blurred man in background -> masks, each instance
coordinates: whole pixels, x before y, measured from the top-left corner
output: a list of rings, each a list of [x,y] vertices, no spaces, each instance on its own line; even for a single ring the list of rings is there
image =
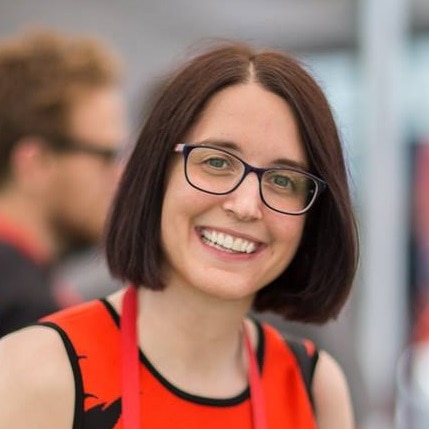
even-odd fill
[[[51,273],[53,265],[64,255],[77,248],[100,240],[111,197],[118,177],[117,153],[127,134],[125,106],[120,86],[120,74],[116,58],[95,40],[83,38],[69,38],[50,31],[41,31],[24,34],[0,43],[0,336],[26,325],[66,304],[61,290],[53,285]]]

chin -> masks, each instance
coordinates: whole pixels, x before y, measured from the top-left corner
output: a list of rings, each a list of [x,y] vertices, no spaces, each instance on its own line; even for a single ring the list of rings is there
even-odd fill
[[[220,274],[211,274],[203,273],[200,279],[195,278],[193,283],[197,289],[211,296],[228,301],[239,301],[245,299],[253,299],[253,297],[261,287],[254,283],[254,279],[238,279],[229,273],[224,275]],[[213,281],[208,281],[208,279],[213,279]]]
[[[65,248],[67,249],[67,253],[74,253],[83,252],[88,250],[98,245],[101,241],[101,236],[97,236],[86,234],[82,234],[82,230],[78,233],[70,232],[67,236],[65,240]]]

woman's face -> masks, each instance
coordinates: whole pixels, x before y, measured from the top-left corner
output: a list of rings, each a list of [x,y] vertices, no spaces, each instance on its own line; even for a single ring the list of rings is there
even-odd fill
[[[250,173],[236,190],[226,195],[211,195],[195,189],[187,183],[184,172],[184,157],[180,154],[176,154],[169,175],[163,205],[161,224],[161,236],[166,274],[166,287],[177,285],[194,288],[200,292],[224,299],[252,299],[255,293],[281,274],[292,260],[302,236],[306,216],[294,216],[278,213],[265,206],[260,197],[258,179],[254,173]],[[284,100],[255,83],[249,83],[226,88],[218,93],[210,100],[198,122],[194,125],[183,143],[197,143],[214,145],[227,150],[252,165],[259,167],[270,167],[283,166],[290,162],[307,167],[307,160],[292,112]],[[237,252],[219,245],[218,234],[223,234],[225,239],[231,243],[239,242],[246,250]]]

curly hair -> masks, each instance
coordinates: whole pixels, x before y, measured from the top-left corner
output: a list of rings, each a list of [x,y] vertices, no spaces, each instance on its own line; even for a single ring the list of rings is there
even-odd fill
[[[71,37],[52,30],[43,29],[26,32],[18,36],[12,37],[0,43],[0,184],[6,181],[10,174],[10,154],[17,143],[24,137],[31,136],[53,139],[68,132],[68,115],[70,107],[81,93],[102,87],[118,84],[120,80],[120,64],[115,54],[111,52],[99,41],[91,37]]]

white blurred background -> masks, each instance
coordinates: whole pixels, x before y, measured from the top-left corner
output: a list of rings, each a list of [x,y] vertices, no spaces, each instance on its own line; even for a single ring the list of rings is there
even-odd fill
[[[194,0],[161,0],[157,1],[131,0],[36,0],[0,0],[0,39],[29,27],[49,26],[73,34],[94,34],[110,44],[121,55],[126,71],[126,91],[133,127],[137,133],[139,113],[152,88],[152,84],[203,40],[222,38],[240,40],[289,51],[299,56],[318,79],[331,102],[339,123],[349,164],[361,236],[361,264],[352,299],[338,321],[323,329],[334,330],[337,343],[332,351],[344,365],[352,383],[355,370],[362,374],[362,385],[354,396],[365,395],[366,405],[358,408],[360,427],[364,429],[421,429],[429,427],[428,373],[420,369],[428,359],[428,353],[411,353],[412,333],[416,323],[415,300],[422,281],[417,273],[428,260],[415,259],[416,242],[429,244],[429,235],[413,237],[415,181],[415,156],[427,149],[429,141],[429,0],[221,0],[209,2]],[[356,357],[356,364],[348,366],[346,354]],[[426,387],[415,388],[414,378]],[[412,413],[419,413],[420,426]],[[423,356],[415,366],[416,356]]]

